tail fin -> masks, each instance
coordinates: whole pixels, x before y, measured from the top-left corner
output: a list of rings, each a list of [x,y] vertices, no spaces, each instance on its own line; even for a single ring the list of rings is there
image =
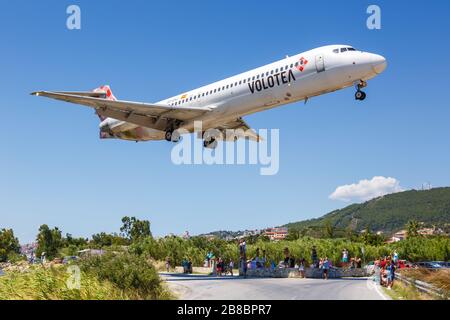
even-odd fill
[[[108,100],[116,101],[117,100],[112,91],[109,85],[103,85],[98,88],[94,89],[93,92],[98,93],[104,93],[104,98]],[[107,118],[103,116],[102,115],[97,114],[101,121],[105,120]]]

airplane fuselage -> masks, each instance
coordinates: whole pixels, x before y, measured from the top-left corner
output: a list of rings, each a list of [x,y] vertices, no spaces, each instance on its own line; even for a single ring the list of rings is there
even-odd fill
[[[365,82],[381,73],[386,67],[386,61],[382,56],[366,52],[358,51],[347,45],[330,45],[310,50],[228,78],[181,94],[155,103],[181,108],[186,107],[207,107],[213,110],[200,117],[180,123],[178,127],[192,132],[194,128],[194,121],[201,121],[204,129],[213,128],[227,121],[286,104],[308,99],[312,97],[342,89]],[[106,118],[99,126],[106,127],[117,138],[139,141],[164,139],[164,131],[144,127],[110,118]]]

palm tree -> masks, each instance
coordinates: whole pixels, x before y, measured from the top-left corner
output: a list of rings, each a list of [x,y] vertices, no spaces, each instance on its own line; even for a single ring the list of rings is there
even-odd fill
[[[410,220],[407,224],[406,226],[407,230],[407,236],[410,237],[416,237],[419,235],[418,231],[420,227],[420,223],[416,220]]]

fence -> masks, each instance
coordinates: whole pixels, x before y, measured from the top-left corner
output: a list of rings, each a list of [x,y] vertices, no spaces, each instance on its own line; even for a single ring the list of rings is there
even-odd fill
[[[420,291],[428,294],[434,296],[438,296],[442,298],[446,298],[443,292],[443,290],[439,289],[432,285],[428,283],[418,280],[408,278],[403,276],[399,273],[395,274],[397,280],[398,280],[408,285],[411,285],[415,287]]]

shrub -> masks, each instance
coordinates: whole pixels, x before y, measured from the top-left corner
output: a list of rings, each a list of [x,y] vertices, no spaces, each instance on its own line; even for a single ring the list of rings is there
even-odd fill
[[[135,299],[165,299],[169,298],[169,294],[163,287],[155,268],[142,257],[133,254],[125,253],[116,254],[114,253],[108,253],[104,255],[93,257],[81,260],[79,264],[82,271],[93,275],[102,281],[108,281],[121,290],[125,294]]]

